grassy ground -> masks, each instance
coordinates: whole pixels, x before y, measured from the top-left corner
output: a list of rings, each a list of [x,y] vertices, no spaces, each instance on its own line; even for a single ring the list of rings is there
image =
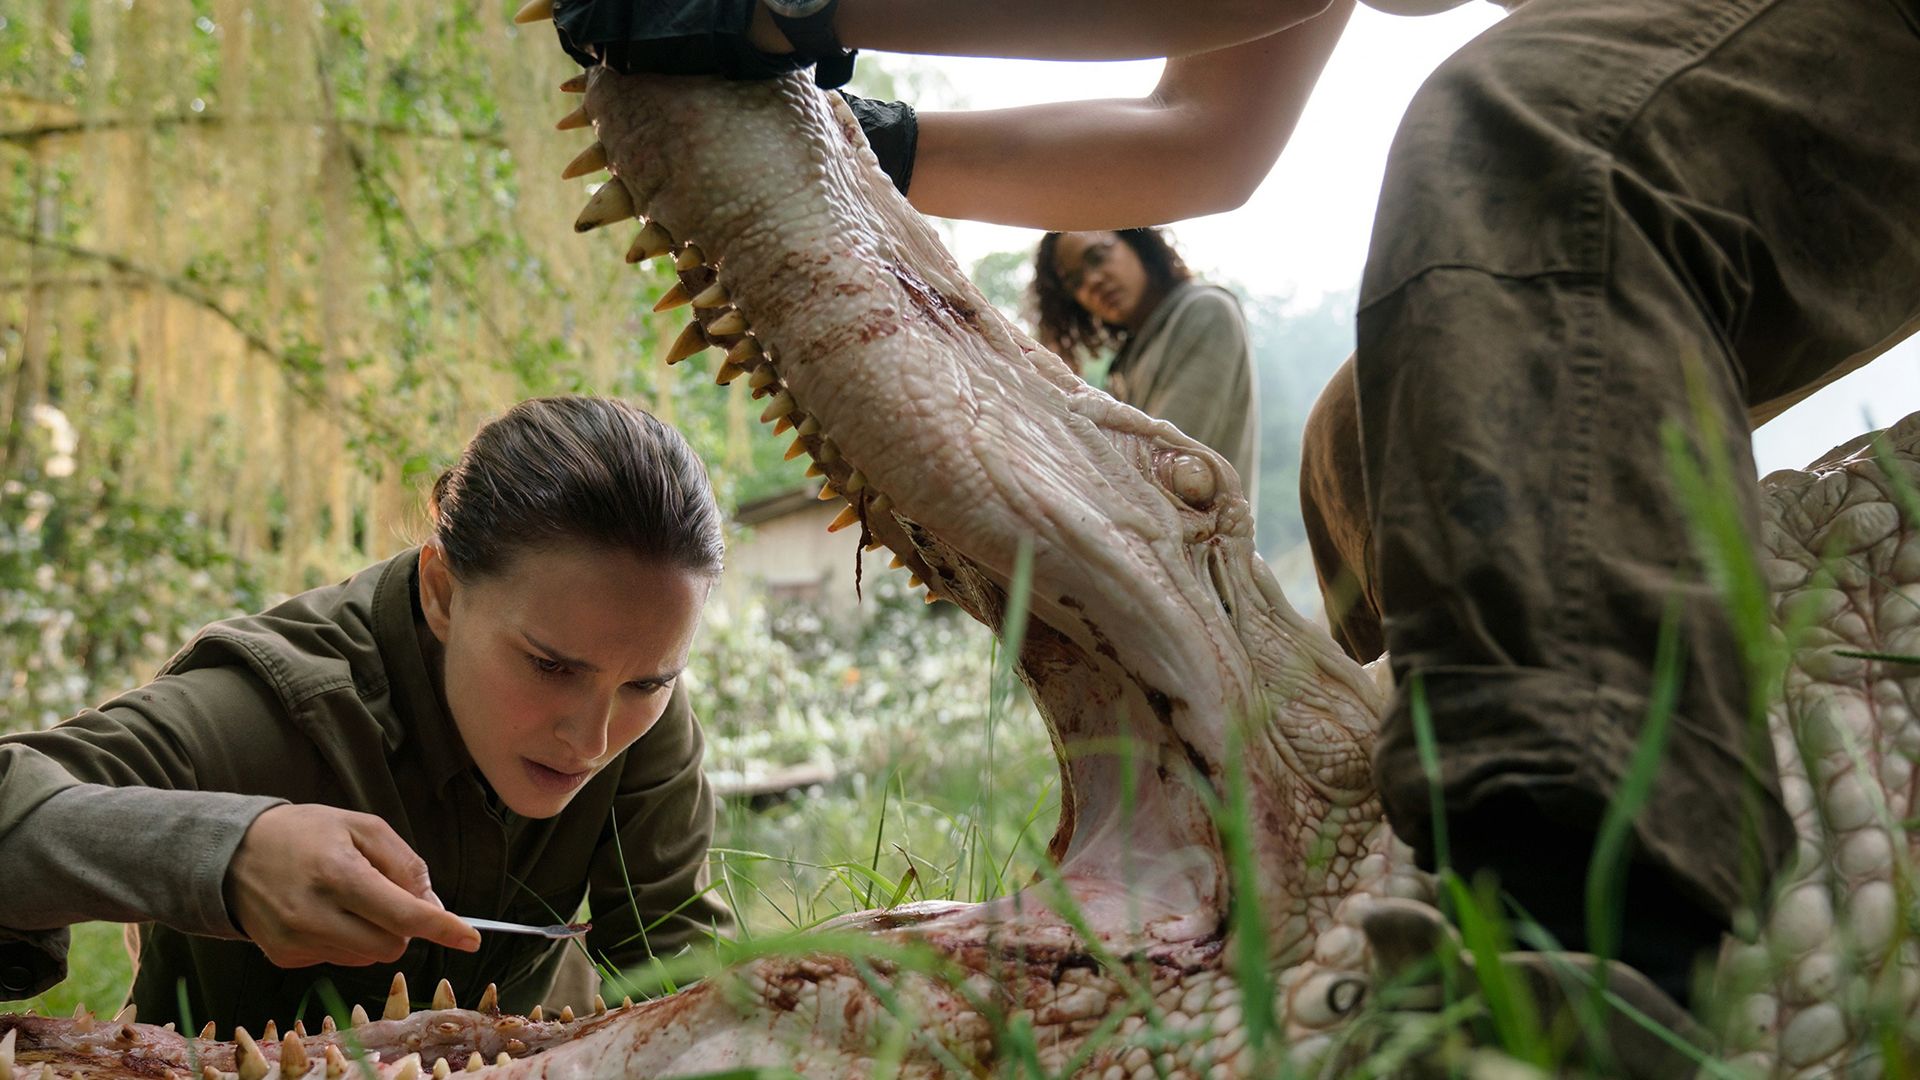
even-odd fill
[[[841,912],[917,899],[983,899],[1028,881],[1037,868],[1026,840],[1044,841],[1054,821],[1055,766],[1040,725],[1013,689],[991,640],[958,619],[928,616],[899,597],[882,596],[879,615],[852,637],[805,613],[743,612],[714,631],[693,684],[712,737],[710,765],[734,769],[826,759],[842,769],[833,785],[762,812],[726,807],[714,852],[717,877],[749,937],[803,928]],[[1543,943],[1539,928],[1516,919],[1495,894],[1442,870],[1441,899],[1478,963],[1472,976],[1454,972],[1452,1004],[1419,1032],[1394,1030],[1355,1075],[1384,1075],[1422,1047],[1455,1047],[1460,1031],[1499,1049],[1497,1072],[1487,1056],[1455,1058],[1461,1076],[1548,1076],[1560,1071],[1556,1040],[1529,1008],[1526,995],[1489,960],[1516,942]],[[1776,687],[1797,628],[1772,626],[1767,590],[1737,515],[1721,494],[1734,483],[1723,461],[1674,440],[1675,482],[1693,508],[1695,535],[1708,571],[1732,610],[1756,686]],[[1611,904],[1631,822],[1659,776],[1661,750],[1681,672],[1678,642],[1663,635],[1651,710],[1629,776],[1605,820],[1589,874],[1593,938],[1603,946],[1631,914]],[[1845,1011],[1848,1037],[1873,1055],[1871,1074],[1902,1078],[1919,1035],[1890,980],[1851,979],[1833,1002]],[[77,977],[35,1004],[44,1011],[66,1012],[79,1000],[100,1011],[114,1007],[127,979],[116,927],[79,927],[72,966]],[[1229,797],[1219,821],[1234,878],[1252,880],[1247,818],[1239,798]],[[1276,993],[1275,976],[1261,961],[1234,965],[1248,1019]],[[1232,939],[1248,960],[1266,956],[1257,905],[1236,905]],[[1892,957],[1920,924],[1913,867],[1902,861],[1895,874],[1903,923]],[[1268,1030],[1250,1045],[1263,1046],[1262,1075],[1290,1075],[1285,1050]],[[1410,686],[1424,761],[1438,774],[1417,681]],[[1780,954],[1755,983],[1784,988],[1799,976]],[[1583,1007],[1589,1025],[1621,1014],[1619,1002],[1596,993]],[[1702,1058],[1703,1075],[1731,1078],[1752,1075],[1720,1058]],[[1896,481],[1897,502],[1920,522],[1920,496]],[[1886,821],[1885,829],[1904,853],[1909,822]],[[999,1033],[1004,1049],[1033,1035],[1010,1029]]]

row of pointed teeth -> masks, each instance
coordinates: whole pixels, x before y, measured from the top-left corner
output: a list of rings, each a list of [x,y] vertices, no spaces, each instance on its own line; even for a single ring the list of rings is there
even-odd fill
[[[304,1077],[314,1065],[302,1040],[309,1034],[300,1020],[282,1037],[274,1020],[268,1020],[257,1042],[244,1027],[235,1027],[237,1072],[224,1073],[210,1065],[203,1067],[201,1080],[263,1080],[276,1072],[261,1049],[261,1043],[279,1045],[277,1076],[282,1080]],[[33,1078],[26,1077],[15,1063],[16,1028],[0,1039],[0,1080],[56,1080],[58,1073],[49,1062]],[[395,973],[381,1016],[382,1021],[404,1020],[412,1013],[404,974]],[[109,1022],[118,1026],[112,1037],[115,1042],[130,1044],[136,1040],[136,1008],[129,1003]],[[337,1045],[330,1043],[324,1047],[325,1076],[330,1080],[341,1080],[349,1064]],[[437,1012],[459,1008],[450,982],[443,978],[437,985],[429,1007]],[[395,1073],[384,1080],[418,1080],[424,1067],[418,1053],[398,1061]],[[497,987],[489,983],[475,1009],[491,1015],[499,1015]],[[93,1030],[96,1017],[82,1005],[73,1012],[74,1029],[83,1033]],[[365,1008],[357,1003],[351,1011],[349,1027],[358,1027],[372,1022]],[[439,1058],[429,1072],[438,1080],[447,1080],[453,1070],[446,1058]],[[476,1051],[465,1060],[464,1071],[479,1072],[487,1064]],[[592,1016],[604,1016],[610,1010],[598,993],[592,999]],[[205,1042],[215,1041],[216,1027],[211,1021],[200,1030],[198,1039]],[[324,1037],[339,1030],[329,1015],[323,1019],[319,1033]],[[543,1008],[536,1004],[527,1015],[528,1022],[544,1022]],[[571,1023],[577,1018],[569,1005],[558,1014],[558,1022]],[[506,1064],[513,1056],[504,1050],[494,1058],[494,1065]],[[621,1011],[634,1006],[631,997],[622,999]],[[168,1023],[163,1030],[172,1031],[175,1025]]]
[[[746,373],[754,397],[770,399],[759,420],[774,424],[775,435],[794,429],[798,434],[784,456],[787,461],[809,452],[814,459],[805,473],[810,477],[826,475],[820,465],[833,463],[842,457],[831,439],[823,434],[817,418],[803,413],[789,391],[781,384],[778,373],[743,313],[733,306],[730,292],[717,278],[695,291],[678,279],[652,308],[657,313],[690,306],[695,316],[667,349],[666,363],[674,365],[717,345],[728,350],[715,379],[724,386]],[[646,221],[627,250],[626,261],[630,264],[672,255],[675,270],[683,273],[709,266],[704,252],[695,243],[677,244],[670,231],[656,221]],[[625,185],[616,178],[597,189],[575,223],[576,231],[583,232],[640,216]],[[830,484],[822,485],[821,500],[845,496],[850,500],[827,529],[832,533],[859,523],[863,517],[859,495],[869,487],[865,475],[853,468],[837,490]],[[604,145],[596,142],[570,162],[561,177],[570,179],[609,167]],[[883,515],[891,510],[891,499],[877,491],[864,499],[867,515]],[[941,598],[929,588],[926,598],[930,604]],[[585,125],[584,114],[579,125],[563,119],[561,127]],[[916,587],[923,583],[916,575],[910,581]],[[536,0],[522,14],[538,5]]]

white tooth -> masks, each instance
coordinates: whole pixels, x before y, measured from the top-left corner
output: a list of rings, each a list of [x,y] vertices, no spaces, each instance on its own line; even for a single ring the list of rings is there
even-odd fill
[[[297,1034],[289,1032],[281,1042],[279,1061],[279,1073],[282,1080],[297,1080],[309,1070],[309,1063],[304,1047]]]
[[[766,423],[774,421],[791,412],[796,405],[790,393],[783,391],[776,395],[761,415],[761,422]]]
[[[595,142],[573,159],[563,170],[561,177],[564,181],[607,169],[608,163],[605,148],[601,143]]]
[[[235,1032],[235,1041],[238,1047],[236,1055],[238,1075],[241,1080],[263,1080],[269,1070],[265,1057],[244,1027],[236,1027]]]
[[[688,242],[675,257],[675,268],[684,272],[705,264],[705,258],[702,249],[694,244]]]
[[[798,425],[798,433],[803,436],[810,436],[819,434],[821,430],[821,425],[816,417],[810,415]]]
[[[396,972],[390,984],[390,989],[383,1011],[383,1020],[396,1020],[405,1019],[411,1011],[407,984],[403,973]]]
[[[749,387],[755,391],[772,385],[778,381],[778,376],[771,366],[763,366],[754,370],[749,380]]]
[[[691,322],[683,330],[669,350],[666,361],[670,365],[675,364],[710,347],[710,343],[699,322]]]
[[[727,311],[716,319],[709,325],[708,329],[713,335],[720,336],[743,333],[748,329],[748,325],[743,315],[737,309]]]
[[[616,221],[631,219],[637,215],[630,194],[620,180],[614,179],[600,186],[576,220],[574,227],[577,232],[585,232]]]
[[[729,302],[730,297],[725,287],[720,282],[716,281],[692,297],[692,304],[697,309],[725,307]]]
[[[457,1002],[449,980],[442,978],[437,985],[431,1001],[431,1008],[435,1010],[448,1010],[457,1008]]]
[[[745,368],[757,363],[764,355],[764,350],[756,338],[747,337],[736,343],[728,350],[727,361]]]
[[[554,13],[554,0],[529,0],[514,14],[513,21],[517,24],[524,24],[539,21],[552,20]]]
[[[691,302],[691,295],[683,283],[676,281],[654,306],[652,310],[657,314],[683,306]]]
[[[656,222],[649,221],[636,236],[626,254],[626,262],[636,263],[667,253],[672,244],[672,238],[669,232]]]

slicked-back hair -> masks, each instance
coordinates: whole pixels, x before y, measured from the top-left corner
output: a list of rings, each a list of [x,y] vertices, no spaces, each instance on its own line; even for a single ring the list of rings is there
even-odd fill
[[[430,507],[435,533],[453,573],[469,581],[499,572],[523,549],[558,542],[578,542],[631,553],[643,559],[701,574],[718,575],[725,559],[722,523],[705,467],[677,431],[643,410],[612,398],[573,396],[527,400],[480,427],[457,461],[435,483]]]
[[[1081,306],[1060,276],[1055,259],[1061,232],[1049,232],[1039,241],[1030,293],[1041,344],[1057,354],[1077,372],[1102,349],[1123,347],[1131,335],[1125,327],[1101,321]],[[1151,289],[1163,295],[1175,285],[1191,279],[1192,273],[1160,228],[1115,229],[1115,235],[1135,253],[1147,273]]]

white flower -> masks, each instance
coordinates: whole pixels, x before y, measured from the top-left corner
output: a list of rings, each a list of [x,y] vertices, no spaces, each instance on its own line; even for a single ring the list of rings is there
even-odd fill
[[[48,429],[54,456],[70,458],[77,446],[77,432],[63,411],[49,404],[42,403],[32,406],[31,417],[34,422]]]

